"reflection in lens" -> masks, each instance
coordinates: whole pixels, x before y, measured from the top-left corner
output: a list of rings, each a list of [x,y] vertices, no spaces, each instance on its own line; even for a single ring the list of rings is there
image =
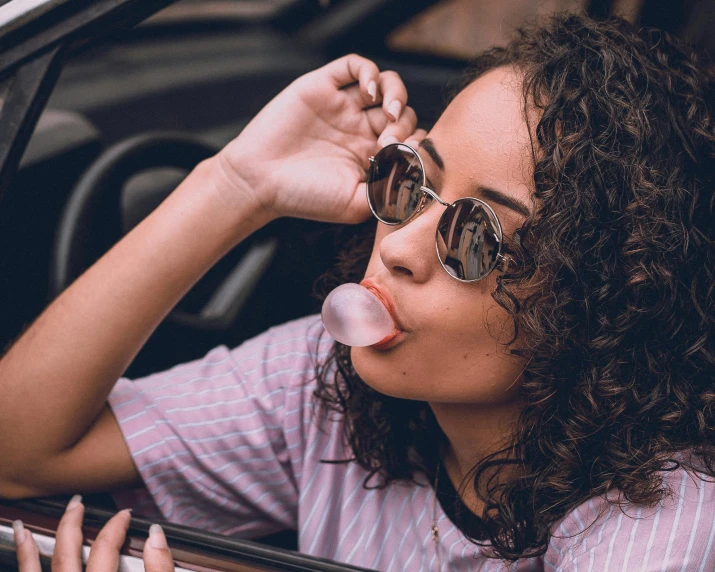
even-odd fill
[[[384,222],[393,224],[403,222],[413,214],[418,206],[422,197],[421,187],[424,183],[424,176],[419,157],[406,146],[397,144],[385,147],[376,156],[370,170],[368,181],[368,199],[373,210],[377,217]]]
[[[460,199],[446,209],[440,220],[437,232],[437,243],[443,246],[437,249],[442,265],[451,275],[463,280],[479,280],[488,274],[496,264],[501,244],[501,229],[493,214],[478,201],[471,199]]]

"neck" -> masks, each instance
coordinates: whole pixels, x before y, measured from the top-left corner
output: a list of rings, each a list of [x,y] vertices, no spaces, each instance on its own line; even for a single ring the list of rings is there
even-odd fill
[[[497,405],[481,405],[438,403],[429,403],[440,426],[447,438],[447,445],[442,456],[442,462],[453,484],[460,494],[465,505],[477,514],[481,514],[481,504],[477,498],[470,478],[469,483],[465,481],[473,467],[488,455],[504,447],[512,437],[513,427],[522,405],[517,400]]]

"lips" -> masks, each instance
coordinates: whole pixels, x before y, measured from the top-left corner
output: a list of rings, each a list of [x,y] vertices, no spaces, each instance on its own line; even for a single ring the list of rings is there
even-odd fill
[[[405,332],[397,329],[378,342],[372,345],[371,347],[378,350],[386,350],[391,348],[392,346],[397,345],[405,334]]]
[[[375,295],[385,307],[393,320],[396,329],[382,340],[372,347],[376,347],[385,345],[403,331],[405,331],[398,319],[394,304],[388,294],[382,290],[374,283],[369,279],[365,279],[359,284]]]

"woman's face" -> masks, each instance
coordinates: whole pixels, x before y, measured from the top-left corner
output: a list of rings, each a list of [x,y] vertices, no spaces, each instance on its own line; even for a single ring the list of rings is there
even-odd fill
[[[510,316],[491,298],[496,286],[496,271],[480,282],[462,283],[449,276],[438,261],[435,245],[436,226],[445,208],[433,201],[420,215],[401,226],[389,226],[379,223],[370,261],[365,276],[393,302],[395,311],[404,331],[382,350],[371,347],[352,348],[352,363],[363,380],[380,392],[397,397],[438,403],[503,404],[514,400],[519,376],[525,363],[509,355],[501,343],[511,338],[513,331]],[[429,187],[450,203],[462,197],[475,196],[487,202],[499,217],[505,235],[513,235],[530,209],[531,147],[524,112],[520,78],[511,68],[498,68],[487,73],[468,86],[453,100],[420,147]],[[495,190],[503,196],[495,197]]]

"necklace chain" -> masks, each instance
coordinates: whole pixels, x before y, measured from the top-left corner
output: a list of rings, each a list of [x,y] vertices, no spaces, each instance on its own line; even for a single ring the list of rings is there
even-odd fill
[[[440,462],[438,460],[436,471],[434,485],[433,510],[432,529],[431,528],[432,538],[434,544],[437,564],[437,572],[441,572],[442,568],[439,537],[439,532],[437,520],[437,493],[439,481],[439,475],[441,468]]]

